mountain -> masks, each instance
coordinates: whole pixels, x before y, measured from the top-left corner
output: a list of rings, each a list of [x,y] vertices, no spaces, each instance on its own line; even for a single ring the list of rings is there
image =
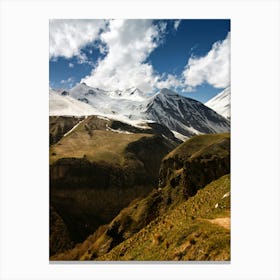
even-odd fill
[[[147,98],[143,92],[136,88],[132,88],[121,91],[119,90],[111,91],[107,91],[97,88],[93,88],[88,86],[84,83],[78,84],[73,88],[69,90],[69,95],[74,98],[78,100],[86,103],[93,107],[99,115],[108,116],[106,117],[112,118],[131,123],[134,121],[141,122],[142,120],[146,120],[144,113],[147,101]]]
[[[189,137],[199,134],[229,132],[229,122],[212,110],[205,106],[201,102],[185,97],[167,89],[162,89],[159,93],[152,97],[147,106],[147,110],[145,112],[147,118],[163,124],[170,129]]]
[[[60,92],[50,89],[49,94],[49,115],[52,116],[83,116],[96,114],[96,110],[91,106],[87,104],[69,96],[67,91],[62,91]]]
[[[72,115],[80,115],[80,111],[75,107],[81,106],[81,102],[85,104],[85,115],[92,113],[126,122],[130,124],[135,124],[143,122],[154,122],[159,123],[165,126],[169,129],[178,133],[186,137],[190,137],[197,134],[214,133],[228,132],[230,128],[229,121],[198,101],[184,97],[168,89],[161,89],[158,93],[151,96],[144,93],[136,88],[132,88],[121,91],[120,90],[112,91],[106,91],[101,89],[89,87],[84,82],[69,90],[69,96],[64,90],[64,95],[58,100],[59,104],[54,101],[51,102],[51,112],[54,116],[55,111],[59,116],[59,105],[64,98],[67,104],[74,99],[78,102],[73,110]],[[70,106],[68,112],[71,116]],[[58,99],[58,96],[54,96]]]
[[[222,196],[229,191],[230,156],[230,133],[218,133],[230,130],[230,121],[198,101],[184,97],[171,90],[163,89],[151,96],[134,87],[124,90],[108,91],[90,87],[83,83],[69,90],[50,90],[50,107],[49,128],[50,146],[49,150],[50,214],[50,260],[57,260],[181,260],[229,260],[229,229],[221,228],[217,223],[224,219],[228,222],[230,205],[228,195],[225,201]]]
[[[225,89],[220,93],[205,103],[206,106],[212,109],[221,115],[228,119],[230,119],[230,87],[228,87]]]
[[[82,243],[77,245],[72,249],[60,254],[54,255],[51,260],[182,260],[229,260],[230,235],[229,230],[222,227],[218,224],[223,222],[228,224],[230,206],[229,185],[230,159],[230,134],[212,134],[196,136],[183,143],[166,155],[161,162],[158,186],[150,191],[145,197],[131,201],[130,205],[121,210],[108,225],[104,225]]]

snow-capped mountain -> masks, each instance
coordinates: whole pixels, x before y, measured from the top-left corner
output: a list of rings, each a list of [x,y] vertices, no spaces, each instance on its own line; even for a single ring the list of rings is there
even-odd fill
[[[167,89],[162,89],[159,93],[154,96],[147,107],[146,114],[147,118],[163,124],[170,129],[178,132],[184,135],[189,136],[206,133],[216,133],[229,131],[229,122],[224,118],[198,101],[185,97]]]
[[[228,87],[204,104],[206,105],[206,106],[212,109],[221,115],[228,119],[230,119],[230,87]]]
[[[85,116],[89,113],[100,115],[134,124],[138,122],[156,122],[164,125],[170,129],[188,137],[196,134],[225,132],[229,131],[229,121],[211,109],[205,106],[200,102],[180,95],[173,91],[167,89],[163,89],[157,93],[151,96],[144,93],[140,90],[136,88],[130,88],[125,90],[107,91],[100,89],[90,87],[83,83],[77,85],[73,88],[60,94],[55,94],[60,97],[67,100],[67,105],[74,100],[78,102],[73,109],[72,115],[80,115],[81,111],[77,109],[76,105],[81,105],[81,103],[85,105]],[[55,101],[50,101],[51,112],[55,112],[59,115],[58,106]],[[52,107],[56,107],[55,111]],[[58,101],[62,102],[60,98]]]
[[[80,116],[92,115],[97,113],[95,109],[91,106],[75,99],[69,96],[68,96],[66,91],[62,91],[60,92],[50,89],[49,94],[49,115],[52,116],[56,115],[65,116],[71,115]]]

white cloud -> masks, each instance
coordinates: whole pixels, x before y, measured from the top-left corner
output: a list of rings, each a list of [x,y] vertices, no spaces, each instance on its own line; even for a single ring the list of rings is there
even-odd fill
[[[134,86],[138,87],[145,92],[152,91],[156,85],[160,80],[160,76],[155,73],[152,65],[145,61],[151,53],[159,44],[161,38],[167,25],[162,22],[157,25],[153,24],[153,20],[111,20],[109,23],[108,29],[101,34],[100,38],[104,48],[106,49],[106,55],[103,59],[98,61],[97,65],[92,71],[90,75],[81,80],[91,86],[112,90],[128,88]]]
[[[194,57],[191,57],[188,62],[183,73],[185,80],[184,82],[188,89],[194,88],[199,85],[203,84],[204,82],[208,83],[216,88],[224,88],[230,85],[230,32],[227,36],[223,41],[219,41],[213,44],[212,49],[203,57],[198,58]]]
[[[195,88],[190,86],[187,86],[183,88],[183,92],[187,93],[191,92],[195,92],[197,90]]]
[[[182,85],[182,81],[178,79],[175,75],[169,74],[168,73],[167,78],[163,79],[163,78],[157,82],[156,87],[160,89],[165,88],[180,88]]]
[[[92,66],[92,73],[80,80],[91,86],[110,90],[123,89],[135,86],[146,92],[150,92],[156,89],[167,88],[183,88],[186,92],[194,91],[196,86],[207,83],[217,88],[224,88],[228,86],[230,82],[229,68],[230,58],[230,34],[226,37],[224,41],[220,41],[213,44],[212,48],[204,57],[191,57],[188,62],[180,78],[175,75],[163,73],[163,74],[156,73],[151,63],[147,60],[150,55],[163,41],[167,25],[166,21],[160,21],[156,23],[149,19],[145,20],[50,20],[50,58],[55,59],[60,56],[67,58],[76,57],[79,64],[88,64]],[[81,49],[88,44],[91,44],[101,52],[104,56],[96,61],[91,61]],[[177,30],[181,20],[174,20],[174,29]],[[74,63],[68,63],[69,68],[74,68]],[[73,81],[65,81],[65,84],[70,83]]]
[[[174,23],[174,28],[177,32],[177,30],[180,24],[181,20],[175,20]]]
[[[64,20],[55,19],[50,21],[49,27],[50,29],[50,39],[49,52],[50,58],[54,59],[60,56],[67,58],[70,58],[74,56],[80,56],[80,49],[90,43],[95,41],[99,36],[100,31],[106,27],[106,21],[102,20]]]

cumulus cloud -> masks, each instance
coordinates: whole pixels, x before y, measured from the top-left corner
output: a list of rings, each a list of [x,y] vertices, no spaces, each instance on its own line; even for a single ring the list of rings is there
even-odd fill
[[[197,86],[202,84],[206,82],[216,88],[224,88],[230,85],[230,80],[230,32],[227,36],[223,41],[219,41],[214,43],[211,50],[204,56],[199,58],[195,57],[191,57],[188,62],[183,72],[184,80],[185,85],[188,90],[193,89]]]
[[[165,73],[161,74],[157,73],[148,59],[151,53],[160,45],[164,42],[164,37],[166,33],[167,21],[155,21],[147,19],[148,20],[50,20],[50,59],[55,59],[60,56],[66,58],[70,58],[76,56],[78,64],[88,64],[93,67],[90,74],[80,80],[91,86],[102,88],[108,90],[123,89],[136,86],[145,92],[151,92],[156,89],[167,88],[183,89],[188,92],[195,90],[196,86],[207,83],[217,88],[224,88],[228,86],[230,82],[229,67],[230,45],[230,33],[224,40],[214,43],[211,50],[204,57],[191,57],[180,76]],[[100,56],[97,61],[92,62],[88,56],[83,52],[83,48],[89,44],[93,47],[88,50],[90,54],[96,47],[103,56]],[[173,21],[175,31],[179,27],[181,20]],[[74,64],[70,62],[68,66],[73,69]],[[74,81],[65,81],[61,84],[71,83]]]
[[[156,85],[160,80],[160,76],[155,73],[152,65],[148,62],[146,60],[153,50],[159,45],[161,37],[164,33],[166,25],[163,21],[158,24],[153,24],[153,20],[111,20],[108,26],[108,29],[101,34],[100,39],[106,51],[106,55],[103,59],[98,61],[97,65],[92,71],[90,75],[81,80],[91,86],[113,90],[116,89],[122,89],[135,86],[146,92],[153,90]]]
[[[163,77],[156,83],[156,87],[160,89],[165,88],[180,88],[182,86],[182,82],[177,76],[170,74],[168,74],[166,78],[163,78]]]
[[[181,20],[175,20],[174,23],[174,29],[177,30],[180,24]]]
[[[74,56],[81,56],[80,49],[88,44],[93,42],[98,39],[100,31],[106,27],[106,21],[102,20],[65,20],[56,19],[50,20],[49,29],[50,29],[49,52],[50,58],[54,59],[60,56],[66,58],[70,58]]]

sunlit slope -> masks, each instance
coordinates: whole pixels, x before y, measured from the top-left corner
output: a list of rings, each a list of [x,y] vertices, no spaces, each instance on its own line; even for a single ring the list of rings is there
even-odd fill
[[[117,246],[108,253],[96,260],[180,260],[197,261],[214,260],[225,261],[230,260],[230,230],[228,226],[230,219],[230,176],[226,175],[211,183],[188,200],[182,203],[175,208],[160,216],[130,238]]]

